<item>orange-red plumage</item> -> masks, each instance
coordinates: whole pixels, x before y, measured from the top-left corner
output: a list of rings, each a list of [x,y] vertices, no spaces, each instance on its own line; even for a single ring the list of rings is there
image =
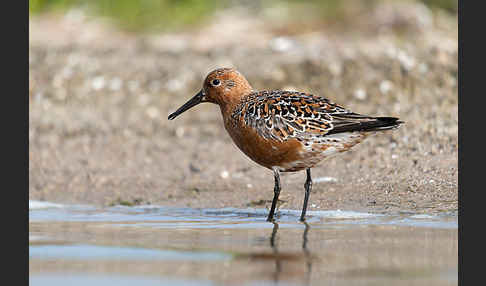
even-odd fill
[[[355,113],[329,101],[325,98],[302,92],[275,90],[271,91],[255,91],[244,77],[237,70],[226,68],[213,70],[206,78],[201,91],[185,104],[169,116],[169,120],[173,119],[181,113],[202,102],[209,102],[218,104],[221,110],[225,128],[237,146],[249,157],[257,163],[274,171],[275,179],[275,194],[268,220],[273,219],[273,215],[280,190],[279,172],[291,172],[307,169],[306,194],[301,217],[303,221],[311,186],[310,169],[323,160],[331,156],[348,150],[353,146],[359,143],[372,132],[397,128],[402,122],[393,117],[374,117]]]

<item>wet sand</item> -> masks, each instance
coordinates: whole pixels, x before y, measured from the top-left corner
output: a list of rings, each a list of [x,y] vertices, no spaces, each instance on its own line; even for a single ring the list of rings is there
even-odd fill
[[[312,170],[314,183],[308,210],[351,210],[378,213],[430,213],[456,212],[458,192],[457,18],[434,13],[433,20],[417,26],[414,19],[405,21],[398,32],[393,23],[381,23],[380,17],[363,16],[357,20],[358,26],[341,29],[319,27],[298,33],[284,26],[266,25],[248,15],[238,15],[237,21],[226,21],[235,15],[224,14],[200,29],[166,34],[144,35],[125,34],[95,21],[46,16],[30,18],[29,51],[29,198],[64,203],[87,203],[100,206],[149,204],[199,208],[248,207],[269,208],[273,194],[273,174],[249,160],[235,146],[224,130],[218,106],[202,105],[169,122],[166,117],[200,89],[202,80],[209,70],[222,66],[232,66],[243,72],[255,89],[296,89],[322,95],[357,112],[379,116],[395,116],[406,122],[400,129],[371,137],[348,152],[328,160]],[[281,208],[299,210],[302,204],[305,172],[282,175]],[[227,35],[238,33],[239,37],[206,38],[224,22]]]

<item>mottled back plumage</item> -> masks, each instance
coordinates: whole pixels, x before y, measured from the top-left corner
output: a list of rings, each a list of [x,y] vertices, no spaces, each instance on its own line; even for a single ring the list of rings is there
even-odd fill
[[[312,140],[318,143],[328,135],[347,132],[366,131],[372,131],[380,129],[389,129],[398,126],[401,122],[392,117],[372,117],[358,114],[329,101],[328,99],[301,92],[276,90],[254,92],[243,98],[231,115],[236,127],[238,121],[243,121],[246,125],[255,129],[259,135],[266,139],[284,141],[293,138],[304,141]]]

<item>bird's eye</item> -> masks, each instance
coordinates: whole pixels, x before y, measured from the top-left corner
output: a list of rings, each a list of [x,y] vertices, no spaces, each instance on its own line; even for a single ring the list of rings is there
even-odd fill
[[[214,86],[219,86],[221,82],[220,81],[219,79],[216,79],[212,80],[211,84]]]

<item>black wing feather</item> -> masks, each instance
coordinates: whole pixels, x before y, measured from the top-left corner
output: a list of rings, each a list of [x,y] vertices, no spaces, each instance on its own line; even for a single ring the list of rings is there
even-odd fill
[[[366,131],[375,131],[386,130],[396,128],[404,122],[398,120],[400,119],[393,117],[373,117],[365,116],[354,113],[349,114],[339,114],[333,115],[333,128],[325,135],[327,135],[345,132]]]

